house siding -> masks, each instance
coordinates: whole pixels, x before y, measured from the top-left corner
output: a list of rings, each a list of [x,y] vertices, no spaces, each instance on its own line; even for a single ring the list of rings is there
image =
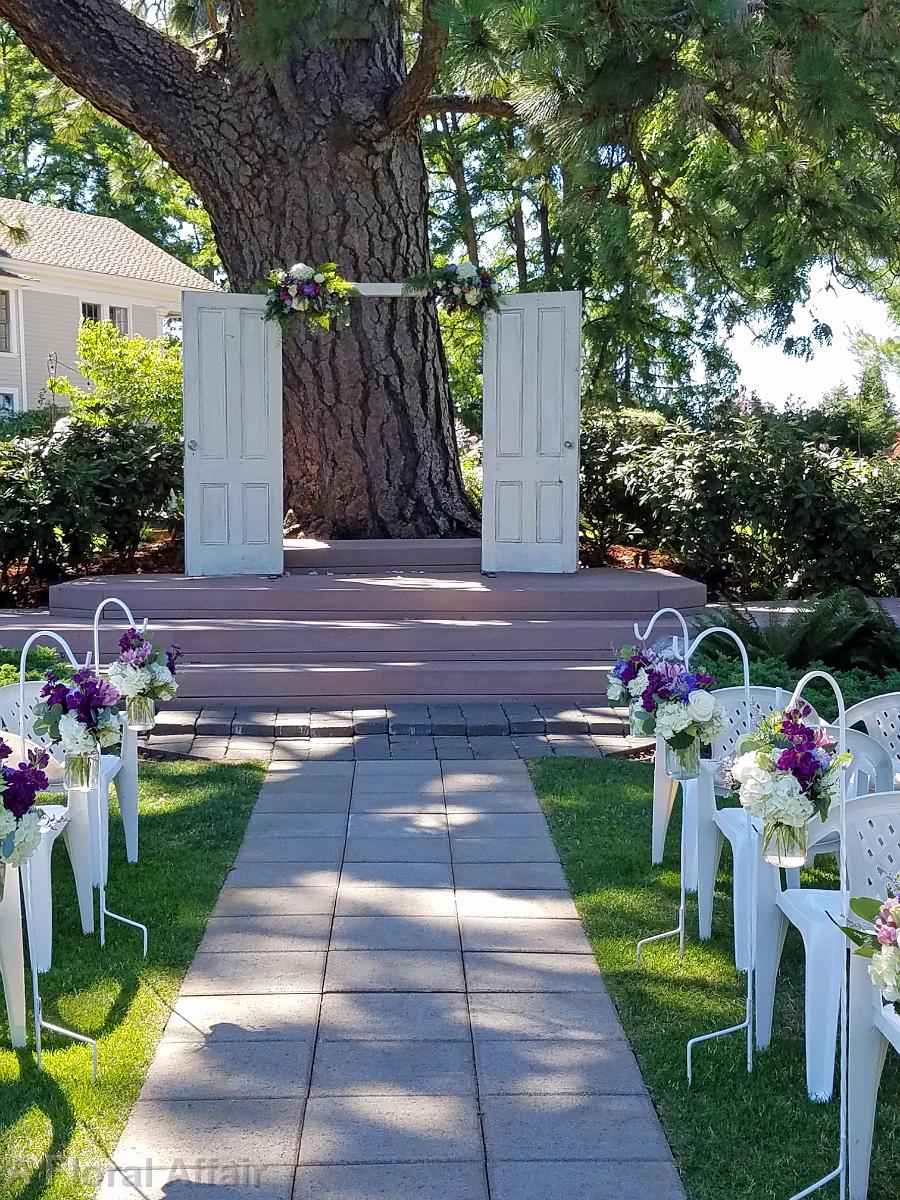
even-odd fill
[[[21,399],[21,369],[18,355],[5,355],[0,355],[0,390],[14,389]]]
[[[150,339],[156,339],[159,335],[157,308],[133,304],[131,312],[132,318],[132,333]]]
[[[77,335],[80,322],[80,305],[77,297],[28,288],[23,293],[25,336],[25,356],[28,397],[28,407],[37,406],[48,375],[48,357],[55,353],[59,358],[58,374],[67,376],[79,387],[86,387],[85,379],[71,366],[75,360]]]

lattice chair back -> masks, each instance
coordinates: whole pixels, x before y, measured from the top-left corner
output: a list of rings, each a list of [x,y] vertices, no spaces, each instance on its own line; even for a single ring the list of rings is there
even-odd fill
[[[728,723],[722,734],[715,738],[711,747],[712,759],[720,759],[734,755],[737,739],[754,728],[762,717],[784,707],[790,698],[790,693],[781,688],[765,686],[750,686],[750,712],[748,716],[745,690],[743,685],[716,689],[714,695],[726,712]]]
[[[26,739],[39,745],[49,752],[55,763],[57,758],[53,753],[53,744],[47,733],[36,733],[34,729],[34,711],[39,700],[44,681],[25,681],[24,686],[25,709],[23,713],[20,702],[20,684],[12,684],[0,687],[0,724],[10,732],[18,734],[20,729]]]
[[[857,799],[848,810],[846,818],[846,856],[847,874],[850,896],[883,897],[889,880],[900,876],[900,792],[884,792]]]
[[[893,759],[895,775],[900,771],[900,692],[888,693],[861,701],[849,707],[846,714],[848,728],[861,724],[869,735],[881,741]]]

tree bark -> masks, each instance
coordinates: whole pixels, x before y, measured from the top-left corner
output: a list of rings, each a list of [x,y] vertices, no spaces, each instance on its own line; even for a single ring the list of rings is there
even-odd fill
[[[401,33],[394,6],[367,4],[368,37],[335,44],[303,45],[286,62],[265,70],[249,70],[226,37],[220,57],[206,65],[138,20],[113,0],[0,0],[0,15],[9,20],[39,59],[94,103],[148,140],[191,184],[208,210],[224,267],[234,290],[248,290],[272,268],[334,260],[343,276],[354,281],[400,281],[428,266],[427,180],[416,121],[391,123],[389,104],[405,77]],[[446,372],[435,307],[420,300],[355,299],[350,329],[319,332],[298,321],[284,343],[284,436],[285,502],[300,529],[322,536],[367,537],[461,535],[475,533],[478,525],[462,489]]]

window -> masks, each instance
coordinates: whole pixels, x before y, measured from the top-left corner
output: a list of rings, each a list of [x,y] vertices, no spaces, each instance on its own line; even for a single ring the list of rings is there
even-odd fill
[[[2,390],[0,393],[0,418],[13,414],[16,410],[17,392],[10,390]]]
[[[12,353],[11,297],[9,291],[0,291],[0,353]]]
[[[125,334],[129,333],[128,314],[128,310],[126,307],[112,306],[109,307],[109,320],[116,328],[120,333]]]
[[[82,320],[99,321],[102,319],[101,305],[97,303],[87,302],[82,302],[81,309]]]

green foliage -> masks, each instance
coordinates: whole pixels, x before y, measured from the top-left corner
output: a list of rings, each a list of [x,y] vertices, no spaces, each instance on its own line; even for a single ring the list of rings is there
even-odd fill
[[[458,423],[456,433],[460,464],[465,492],[474,509],[480,512],[483,496],[483,446],[480,436],[465,432]]]
[[[0,22],[0,125],[5,133],[0,144],[0,195],[34,203],[60,206],[115,217],[194,268],[208,273],[219,264],[209,219],[189,187],[138,137],[100,113],[58,81],[32,55],[5,22]]]
[[[47,438],[16,438],[0,444],[0,593],[13,594],[19,585],[36,579],[53,580],[66,568],[84,567],[98,550],[127,555],[135,552],[148,523],[172,520],[172,497],[182,484],[182,455],[180,443],[164,435],[156,426],[116,418],[100,426],[81,420],[61,419]]]
[[[50,646],[34,645],[29,652],[26,664],[26,678],[30,680],[40,680],[48,670],[53,670],[61,677],[66,677],[71,671],[70,664],[60,656],[57,650]],[[20,654],[19,649],[10,649],[0,646],[0,687],[19,682]]]
[[[900,630],[884,607],[855,588],[843,588],[833,595],[801,602],[782,612],[773,610],[758,617],[748,609],[732,605],[713,614],[701,616],[697,622],[698,629],[724,626],[737,633],[753,657],[782,659],[792,670],[803,671],[810,662],[824,663],[828,668],[846,670],[856,668],[875,673],[891,670],[900,671]],[[736,658],[739,652],[731,638],[711,636],[702,644],[711,646],[713,651]]]
[[[467,431],[480,437],[482,430],[483,408],[483,380],[482,369],[483,324],[466,319],[465,314],[449,312],[440,307],[438,313],[445,359],[447,364],[452,404],[454,413]]]
[[[55,423],[63,414],[63,410],[53,405],[45,405],[9,415],[0,416],[0,443],[14,438],[38,436],[49,434]]]
[[[584,525],[603,544],[632,528],[636,542],[649,549],[663,548],[683,569],[704,579],[714,592],[747,596],[822,594],[844,585],[856,585],[871,593],[892,594],[900,587],[900,463],[891,459],[861,460],[840,449],[820,449],[789,423],[764,415],[728,414],[710,428],[701,429],[681,418],[625,442],[594,433],[596,426],[589,422],[582,456]]]
[[[182,429],[182,363],[180,343],[167,339],[149,339],[121,334],[111,322],[83,321],[80,327],[77,344],[77,364],[81,373],[91,385],[91,391],[82,391],[65,376],[57,376],[47,382],[48,390],[55,395],[64,395],[69,399],[72,417],[79,421],[104,427],[117,421],[158,426],[170,440],[179,437]]]
[[[843,384],[826,394],[820,407],[799,418],[810,436],[826,438],[862,456],[871,456],[891,450],[900,432],[900,418],[891,398],[878,357],[873,355],[864,364],[856,391],[852,392]]]

